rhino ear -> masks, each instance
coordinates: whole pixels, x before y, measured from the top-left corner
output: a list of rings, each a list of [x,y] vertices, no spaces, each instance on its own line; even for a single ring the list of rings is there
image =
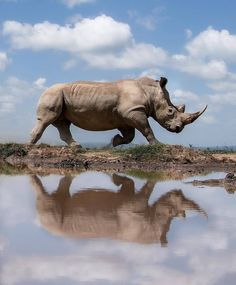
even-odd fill
[[[161,77],[160,80],[160,84],[161,88],[164,88],[166,85],[168,81],[167,78],[163,77]]]

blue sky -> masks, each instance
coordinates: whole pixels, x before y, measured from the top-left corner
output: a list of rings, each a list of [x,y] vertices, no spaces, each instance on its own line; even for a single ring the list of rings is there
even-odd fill
[[[235,145],[236,123],[235,115],[236,101],[236,34],[235,15],[236,5],[235,1],[217,0],[200,1],[186,0],[177,1],[165,0],[138,1],[72,0],[0,0],[0,142],[10,141],[25,142],[29,140],[29,134],[35,122],[35,111],[38,98],[45,89],[54,83],[78,80],[114,80],[124,78],[135,78],[145,75],[158,79],[161,75],[169,79],[168,88],[172,101],[179,104],[185,103],[188,111],[196,111],[208,103],[208,108],[204,115],[194,123],[188,126],[179,134],[173,134],[163,129],[154,121],[150,121],[156,137],[161,141],[167,143],[202,145]],[[89,142],[108,142],[117,131],[105,132],[90,132],[72,127],[73,136],[82,143]],[[56,129],[50,126],[43,135],[41,142],[50,143],[61,143]],[[135,143],[145,143],[144,137],[136,131]]]

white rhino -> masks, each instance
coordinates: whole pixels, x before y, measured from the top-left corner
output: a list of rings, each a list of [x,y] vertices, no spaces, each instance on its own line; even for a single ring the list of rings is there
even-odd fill
[[[66,176],[61,179],[56,191],[51,194],[48,194],[38,176],[34,175],[31,176],[31,183],[36,192],[37,198],[36,206],[40,222],[43,227],[50,232],[57,235],[76,238],[106,238],[122,240],[139,243],[154,243],[159,242],[163,245],[167,245],[167,234],[169,230],[171,222],[175,217],[185,217],[185,210],[194,210],[199,212],[205,214],[195,202],[185,197],[181,190],[173,190],[161,196],[153,205],[149,205],[148,201],[155,185],[155,181],[147,181],[140,191],[136,192],[133,180],[127,177],[113,174],[112,179],[117,186],[121,185],[119,192],[115,193],[106,189],[87,189],[79,192],[71,196],[69,191],[72,180],[72,176]]]
[[[124,80],[103,83],[99,82],[80,81],[72,83],[56,84],[45,91],[40,98],[37,109],[37,123],[31,133],[31,138],[30,143],[34,144],[40,139],[46,127],[52,124],[58,129],[61,139],[69,145],[77,145],[71,134],[70,129],[71,123],[86,130],[97,131],[101,131],[117,129],[121,132],[122,136],[118,134],[112,140],[113,146],[130,143],[133,139],[135,135],[135,129],[139,130],[146,138],[151,145],[157,142],[147,118],[152,117],[163,127],[169,131],[179,133],[184,127],[184,126],[193,122],[205,111],[207,106],[201,112],[191,113],[185,113],[185,105],[175,106],[170,101],[169,93],[166,88],[167,79],[163,77],[158,81],[146,77],[135,80]]]

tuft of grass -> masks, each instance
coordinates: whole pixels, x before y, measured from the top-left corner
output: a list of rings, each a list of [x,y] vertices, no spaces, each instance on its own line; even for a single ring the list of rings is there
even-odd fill
[[[4,162],[0,162],[0,175],[16,175],[23,174],[25,173],[25,169],[20,167],[16,167]]]
[[[18,156],[23,156],[27,155],[28,151],[23,145],[14,143],[8,143],[4,144],[0,144],[0,157],[2,157],[4,159],[8,157],[13,154],[16,154]]]
[[[168,147],[167,145],[159,143],[154,144],[156,145],[140,145],[126,149],[121,149],[113,150],[113,152],[115,152],[131,158],[137,160],[141,159],[148,160],[152,159],[165,157],[167,155]]]

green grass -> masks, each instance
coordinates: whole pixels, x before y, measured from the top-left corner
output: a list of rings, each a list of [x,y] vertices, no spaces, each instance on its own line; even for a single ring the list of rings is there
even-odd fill
[[[23,156],[27,155],[28,151],[23,145],[14,143],[7,143],[5,144],[0,144],[0,157],[5,158],[9,157],[10,155],[15,154],[19,156]]]
[[[125,149],[114,149],[113,152],[117,153],[122,154],[125,156],[127,156],[137,160],[140,159],[148,160],[152,159],[165,157],[167,155],[168,147],[169,146],[159,143],[158,143],[154,145],[139,145],[131,148]]]
[[[139,178],[142,179],[158,181],[164,181],[171,178],[171,177],[167,172],[163,171],[149,171],[151,172],[140,170],[133,169],[125,172],[127,174],[133,177]]]
[[[16,175],[23,174],[25,173],[25,169],[20,167],[16,167],[4,162],[2,164],[0,161],[0,174],[3,175]]]

